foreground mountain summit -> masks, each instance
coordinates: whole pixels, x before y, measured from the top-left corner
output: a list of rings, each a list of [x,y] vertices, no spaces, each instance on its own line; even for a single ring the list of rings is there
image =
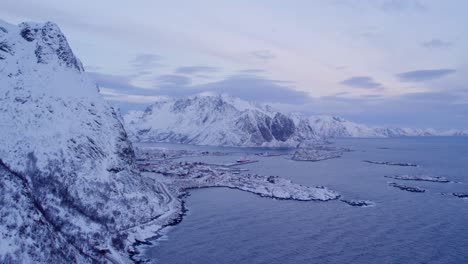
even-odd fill
[[[385,137],[408,136],[458,135],[464,135],[468,133],[461,131],[438,132],[433,130],[391,128],[374,128],[348,121],[339,117],[327,116],[308,116],[296,113],[289,114],[276,111],[270,107],[250,103],[237,98],[226,96],[197,96],[183,99],[171,99],[154,103],[144,111],[131,111],[124,117],[127,129],[132,139],[136,141],[148,141],[182,143],[205,145],[234,146],[292,147],[305,140],[319,140],[336,137]]]
[[[128,254],[134,237],[138,236],[138,224],[147,224],[168,210],[160,202],[160,193],[154,189],[154,182],[141,176],[135,168],[133,149],[116,111],[103,100],[94,84],[85,76],[82,64],[74,55],[60,29],[53,23],[23,23],[16,27],[0,20],[0,215],[0,263],[72,263],[129,262]]]

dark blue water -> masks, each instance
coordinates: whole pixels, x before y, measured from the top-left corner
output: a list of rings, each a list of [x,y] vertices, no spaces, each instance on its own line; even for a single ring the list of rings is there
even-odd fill
[[[439,193],[468,192],[468,138],[401,138],[397,139],[345,139],[337,141],[337,145],[349,147],[354,150],[341,158],[317,162],[296,162],[280,157],[261,158],[259,163],[246,165],[252,172],[285,177],[306,185],[324,185],[339,192],[349,199],[368,199],[376,202],[377,206],[368,208],[352,207],[338,201],[326,202],[303,202],[274,200],[239,191],[222,188],[195,190],[187,200],[188,214],[180,224],[169,231],[166,239],[147,249],[147,256],[161,263],[236,263],[263,263],[267,264],[310,263],[468,263],[468,201]],[[403,184],[427,188],[427,193],[410,193],[388,186],[389,179],[382,176],[402,173],[428,173],[449,178],[463,183],[439,183],[399,181]],[[417,168],[379,165],[363,163],[364,159],[380,161],[408,162],[420,164]],[[214,157],[209,159],[225,160],[230,157]]]

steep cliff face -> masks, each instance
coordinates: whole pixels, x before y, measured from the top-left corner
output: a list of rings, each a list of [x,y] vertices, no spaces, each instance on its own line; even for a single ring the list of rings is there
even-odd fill
[[[296,132],[296,128],[294,123],[292,119],[281,113],[276,113],[272,121],[271,128],[272,135],[273,135],[275,139],[282,142],[286,141]]]
[[[142,112],[132,112],[125,116],[126,126],[134,139],[140,141],[158,141],[210,145],[241,146],[291,146],[296,144],[306,132],[302,130],[303,126],[297,126],[294,119],[286,115],[268,108],[246,102],[236,98],[225,96],[198,96],[189,98],[169,100],[155,103]]]
[[[41,262],[65,263],[76,262],[103,262],[108,258],[128,260],[126,251],[131,242],[127,231],[141,223],[147,223],[168,209],[160,204],[159,193],[152,187],[155,183],[141,177],[134,165],[134,153],[118,114],[101,98],[94,83],[85,76],[81,62],[76,58],[59,28],[53,23],[23,23],[16,27],[0,20],[0,175],[2,179],[0,186],[1,211],[0,230],[1,242],[0,261]]]

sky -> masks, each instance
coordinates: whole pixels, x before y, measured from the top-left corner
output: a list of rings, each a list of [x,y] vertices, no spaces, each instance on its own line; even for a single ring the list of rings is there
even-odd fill
[[[96,80],[104,97],[123,111],[143,109],[152,102],[168,97],[183,97],[203,93],[232,95],[247,100],[267,103],[280,110],[317,115],[335,115],[374,126],[391,126],[448,129],[468,129],[468,26],[468,0],[311,0],[283,1],[279,0],[193,1],[117,0],[81,1],[45,0],[39,1],[3,0],[0,12],[0,19],[16,24],[23,21],[54,22],[62,29],[75,53],[82,61],[88,74]]]

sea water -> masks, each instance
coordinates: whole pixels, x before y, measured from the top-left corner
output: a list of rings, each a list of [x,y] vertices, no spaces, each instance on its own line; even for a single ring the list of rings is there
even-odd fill
[[[187,199],[188,213],[180,224],[169,230],[163,240],[159,240],[146,250],[146,257],[166,264],[213,263],[239,264],[244,263],[281,264],[302,263],[468,263],[468,201],[452,196],[452,192],[468,192],[468,138],[460,137],[425,138],[355,139],[337,139],[334,145],[353,149],[339,158],[316,162],[301,162],[290,160],[287,156],[259,157],[251,155],[259,150],[236,148],[207,148],[213,150],[235,152],[231,156],[190,158],[184,160],[199,160],[211,162],[232,160],[237,155],[246,155],[261,161],[243,166],[251,172],[266,175],[276,175],[290,179],[294,182],[310,186],[323,185],[342,194],[344,198],[371,200],[377,204],[373,207],[353,207],[339,201],[319,202],[307,202],[275,200],[236,190],[221,188],[194,190]],[[399,174],[425,174],[447,177],[452,183],[400,181],[383,177]],[[416,186],[426,189],[426,193],[412,193],[389,186],[387,182],[397,182],[410,186]],[[419,167],[406,167],[370,164],[362,160],[416,163]],[[164,145],[169,148],[182,146]],[[287,150],[271,150],[281,153]]]

